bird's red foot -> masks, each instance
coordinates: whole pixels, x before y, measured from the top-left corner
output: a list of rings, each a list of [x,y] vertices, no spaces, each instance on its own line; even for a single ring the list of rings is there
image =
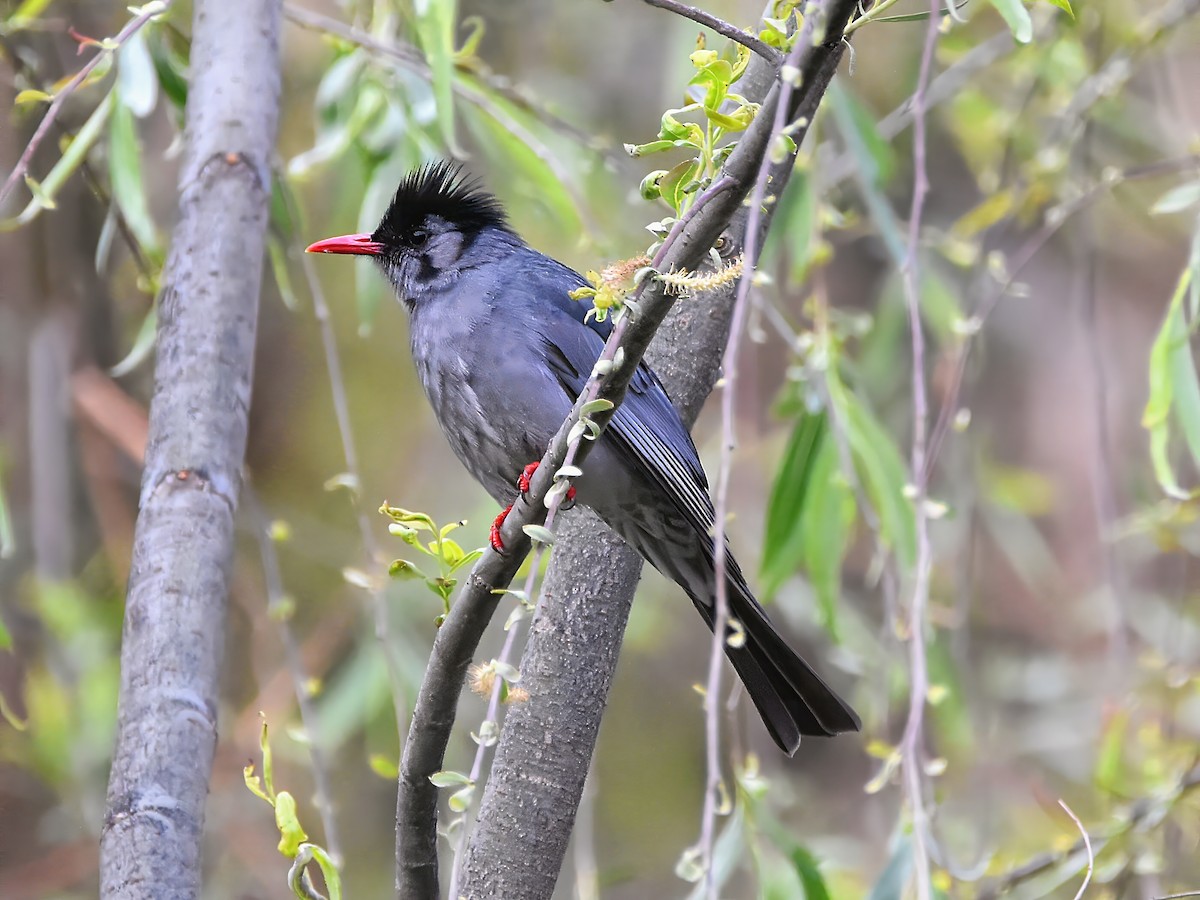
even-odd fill
[[[490,530],[489,540],[491,547],[502,554],[505,550],[500,531],[503,523],[512,509],[512,503],[495,518]],[[527,494],[531,486],[531,480],[533,475],[539,467],[540,462],[532,462],[525,467],[517,480],[517,486],[521,495]],[[576,496],[576,490],[573,485],[567,491],[563,508],[567,508],[574,503]]]
[[[517,487],[521,494],[526,494],[530,489],[532,477],[539,467],[540,462],[532,462],[525,467],[522,472],[517,481]]]
[[[517,481],[517,486],[521,494],[526,494],[530,488],[532,477],[539,467],[540,462],[533,462],[526,466]],[[569,508],[574,503],[576,495],[576,488],[573,486],[568,489],[562,508]]]
[[[489,543],[494,550],[500,553],[504,553],[505,549],[500,533],[501,526],[512,509],[512,503],[498,514],[491,526],[489,536]]]

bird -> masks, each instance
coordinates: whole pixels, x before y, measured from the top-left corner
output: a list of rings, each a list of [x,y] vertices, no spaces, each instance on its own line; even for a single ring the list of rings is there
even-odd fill
[[[519,493],[528,489],[529,476],[579,396],[612,329],[611,317],[600,321],[568,294],[588,283],[569,267],[530,247],[514,230],[500,201],[456,163],[436,160],[404,175],[375,232],[332,237],[309,245],[307,252],[370,256],[408,311],[411,350],[419,379],[445,437],[464,467],[504,509],[491,530],[491,545],[503,553],[498,527]],[[644,361],[638,365],[624,398],[574,480],[572,500],[590,509],[653,566],[683,589],[711,631],[715,615],[714,509],[698,453],[689,432],[655,372]],[[791,757],[804,736],[828,736],[860,730],[860,718],[784,640],[756,599],[728,545],[725,554],[729,614],[735,621],[724,649],[776,745]]]

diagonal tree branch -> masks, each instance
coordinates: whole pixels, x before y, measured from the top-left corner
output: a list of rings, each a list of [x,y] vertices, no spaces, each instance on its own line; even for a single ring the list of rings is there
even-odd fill
[[[593,377],[551,444],[524,499],[519,499],[505,522],[502,537],[509,555],[503,557],[489,550],[477,564],[435,640],[426,677],[419,694],[402,761],[397,806],[397,891],[400,896],[428,897],[437,895],[436,792],[428,777],[441,768],[466,670],[481,636],[497,604],[497,591],[506,588],[530,546],[522,527],[546,520],[543,504],[556,472],[568,459],[568,450],[577,450],[572,461],[580,462],[591,445],[569,446],[568,438],[584,404],[598,397],[619,403],[636,367],[674,302],[658,282],[647,278],[638,296],[636,318],[624,317],[615,328],[600,360],[613,360],[619,344],[624,358],[602,379]],[[779,90],[777,83],[766,93],[760,112],[731,155],[720,180],[669,237],[654,262],[660,270],[696,268],[739,210],[768,147]],[[841,31],[856,5],[852,0],[836,0],[827,4],[810,3],[811,13],[824,19],[823,40],[806,50],[794,78],[801,87],[788,119],[811,117],[841,57]],[[612,411],[592,416],[602,427]],[[609,646],[613,663],[620,632]],[[618,580],[630,587],[636,582],[636,575]],[[579,798],[576,792],[569,814],[572,818]],[[470,896],[475,890],[469,881],[463,891]],[[534,640],[542,625],[535,621]],[[561,855],[553,863],[556,876]],[[581,786],[586,764],[578,778]],[[795,136],[802,141],[803,128]]]
[[[198,896],[204,807],[216,741],[216,722],[229,573],[247,427],[255,335],[269,197],[269,163],[275,138],[280,85],[278,0],[196,0],[185,158],[180,178],[180,209],[160,307],[154,396],[123,633],[118,729],[101,842],[101,896],[108,898],[182,898]]]
[[[779,66],[783,60],[781,52],[767,44],[753,34],[742,30],[720,18],[705,11],[674,0],[642,0],[648,5],[666,10],[696,22],[727,38],[744,46],[775,67]]]

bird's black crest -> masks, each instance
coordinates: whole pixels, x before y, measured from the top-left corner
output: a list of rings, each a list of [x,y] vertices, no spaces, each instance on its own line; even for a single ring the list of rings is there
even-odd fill
[[[510,230],[502,205],[494,196],[482,189],[478,181],[467,175],[458,164],[447,161],[439,161],[421,167],[409,173],[401,182],[379,226],[373,235],[375,239],[387,244],[404,244],[430,215],[435,215],[453,224],[462,231],[475,232],[489,226]]]

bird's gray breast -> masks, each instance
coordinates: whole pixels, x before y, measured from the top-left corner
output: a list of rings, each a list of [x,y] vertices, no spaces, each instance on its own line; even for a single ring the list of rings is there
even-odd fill
[[[499,348],[506,342],[496,323],[489,321],[490,315],[454,315],[450,308],[430,317],[431,309],[413,315],[412,352],[418,375],[438,422],[451,447],[468,471],[499,503],[508,504],[516,495],[515,481],[526,463],[539,460],[545,449],[545,443],[538,447],[527,416],[522,414],[523,401],[517,394],[522,385],[510,383],[513,377]]]

